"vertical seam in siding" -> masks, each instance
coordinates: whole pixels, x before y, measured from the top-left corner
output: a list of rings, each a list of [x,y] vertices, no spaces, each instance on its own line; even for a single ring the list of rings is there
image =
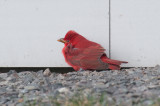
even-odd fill
[[[109,58],[111,58],[111,0],[109,0]]]

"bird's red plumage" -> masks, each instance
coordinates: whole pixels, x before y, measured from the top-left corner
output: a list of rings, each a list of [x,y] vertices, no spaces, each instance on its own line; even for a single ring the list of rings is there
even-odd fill
[[[109,59],[105,53],[105,49],[99,44],[88,40],[76,32],[71,30],[72,31],[68,31],[64,38],[65,41],[67,41],[67,44],[66,42],[62,52],[65,58],[65,61],[77,71],[81,69],[88,70],[99,70],[108,69],[119,70],[120,68],[121,63],[128,63],[124,61],[121,61]]]

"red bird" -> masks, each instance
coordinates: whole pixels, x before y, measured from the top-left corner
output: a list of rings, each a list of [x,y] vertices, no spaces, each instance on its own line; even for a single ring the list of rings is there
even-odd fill
[[[62,51],[63,54],[65,58],[65,61],[77,71],[82,70],[102,70],[109,69],[116,70],[120,70],[120,67],[121,63],[127,63],[129,62],[115,60],[109,59],[104,51],[106,50],[99,44],[88,40],[76,32],[71,30],[69,31],[68,31],[64,38],[59,39],[60,42],[64,43],[64,47]]]

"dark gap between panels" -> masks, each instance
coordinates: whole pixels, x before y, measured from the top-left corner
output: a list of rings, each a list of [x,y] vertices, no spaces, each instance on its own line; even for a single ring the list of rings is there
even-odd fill
[[[10,71],[11,70],[15,70],[16,72],[29,71],[35,71],[36,72],[42,70],[44,71],[45,69],[49,68],[51,72],[62,73],[74,72],[74,69],[70,67],[0,67],[0,73],[5,73]],[[123,69],[127,69],[132,68],[134,67],[122,67],[121,70]],[[96,70],[99,71],[105,71],[103,70]],[[108,68],[106,71],[109,70]]]

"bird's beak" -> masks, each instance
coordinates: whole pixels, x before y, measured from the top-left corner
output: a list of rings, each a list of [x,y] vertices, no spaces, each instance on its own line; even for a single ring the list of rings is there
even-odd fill
[[[61,38],[56,41],[58,41],[63,43],[67,43],[67,41],[62,38]]]

